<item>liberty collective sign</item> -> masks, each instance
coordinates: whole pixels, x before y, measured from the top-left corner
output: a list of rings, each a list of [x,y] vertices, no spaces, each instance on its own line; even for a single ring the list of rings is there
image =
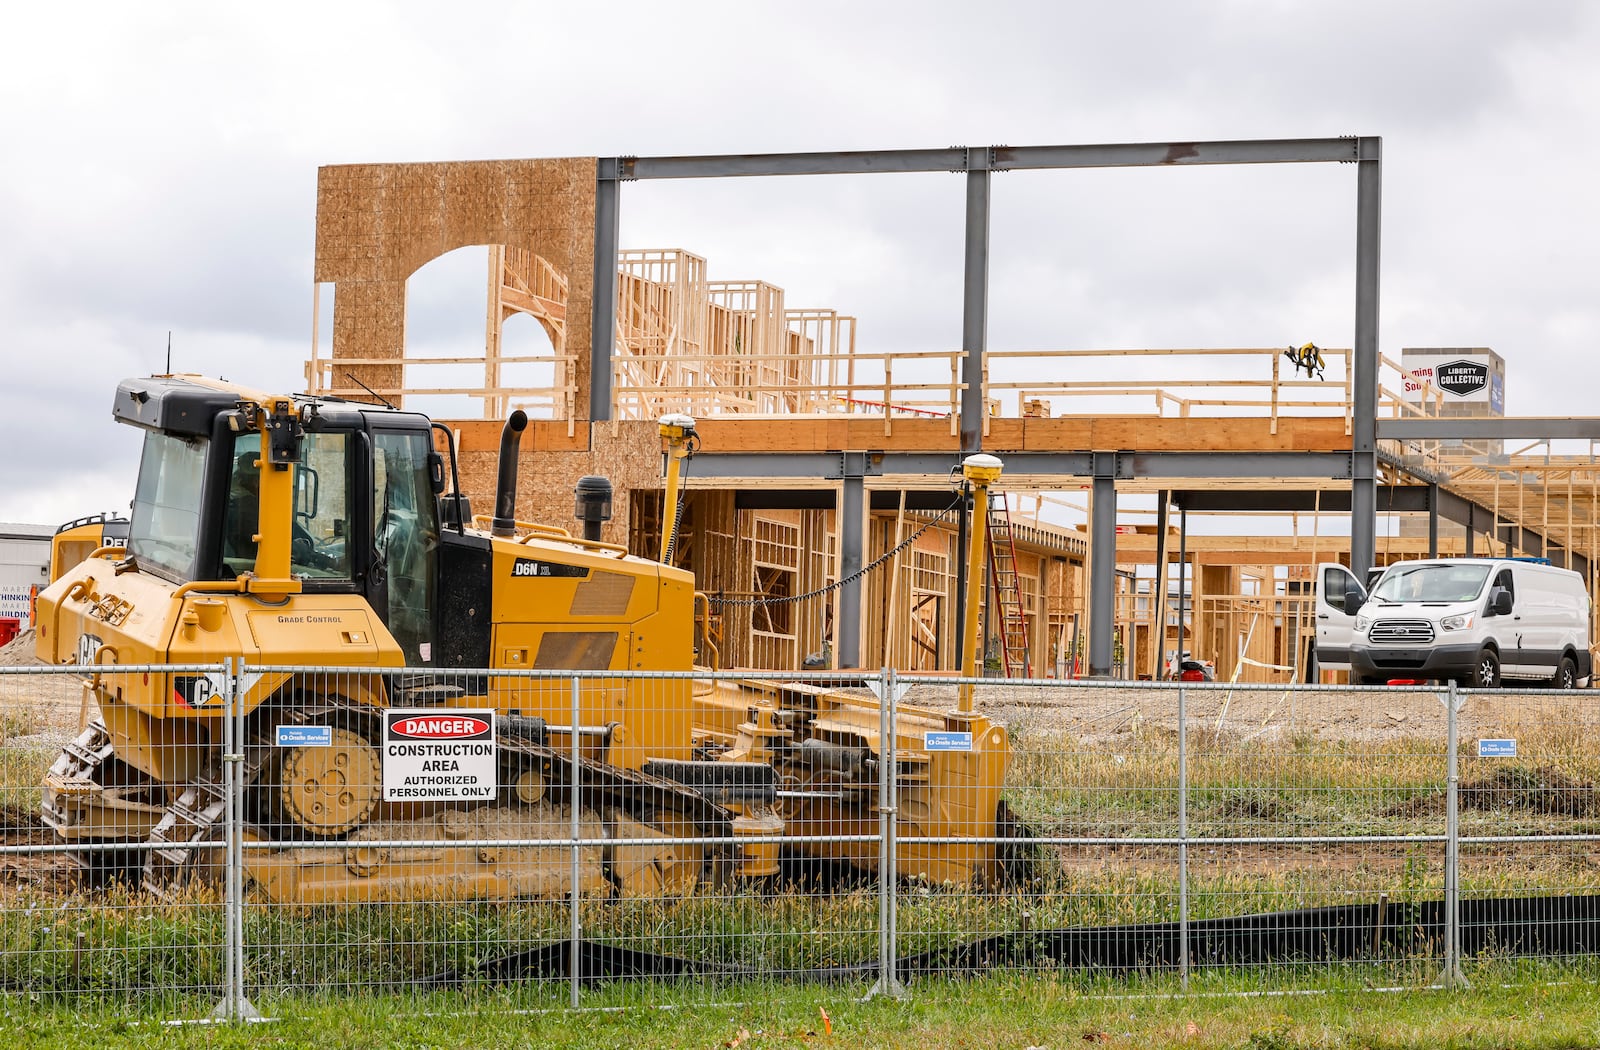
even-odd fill
[[[1438,365],[1435,370],[1435,384],[1446,393],[1460,399],[1467,399],[1487,392],[1489,380],[1489,369],[1487,363],[1461,359]]]

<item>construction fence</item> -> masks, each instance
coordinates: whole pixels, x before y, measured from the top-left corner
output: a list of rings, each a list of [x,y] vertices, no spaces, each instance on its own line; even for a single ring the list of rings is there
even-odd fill
[[[976,680],[911,675],[741,676],[259,667],[229,665],[0,669],[0,813],[0,985],[3,995],[160,1015],[244,1017],[305,996],[493,990],[499,1003],[557,1009],[707,1000],[756,985],[826,982],[849,994],[942,995],[965,980],[1016,971],[1091,989],[1217,990],[1451,986],[1464,981],[1591,979],[1600,968],[1600,715],[1591,692]],[[156,681],[171,696],[160,719],[131,718],[119,692]]]

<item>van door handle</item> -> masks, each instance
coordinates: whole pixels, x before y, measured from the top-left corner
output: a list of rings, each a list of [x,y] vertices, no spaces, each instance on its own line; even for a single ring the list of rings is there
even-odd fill
[[[1331,618],[1330,614],[1318,614],[1318,619],[1326,620]]]

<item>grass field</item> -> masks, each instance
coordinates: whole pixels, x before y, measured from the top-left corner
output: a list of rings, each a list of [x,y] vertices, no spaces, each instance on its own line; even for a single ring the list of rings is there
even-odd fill
[[[1600,1046],[1600,1011],[1595,1006],[1591,977],[1550,971],[1540,983],[1506,987],[1489,984],[1471,990],[1386,992],[1336,986],[1317,994],[1278,996],[1238,994],[1238,982],[1217,981],[1208,992],[1172,996],[1163,981],[1086,990],[1033,975],[920,985],[913,1000],[859,1002],[855,990],[759,986],[726,988],[713,1004],[664,990],[657,1008],[542,1010],[515,992],[471,996],[361,997],[336,1001],[290,998],[262,1003],[274,1020],[246,1025],[171,1025],[69,1008],[39,1008],[14,998],[5,1000],[0,1022],[9,1047],[72,1050],[108,1047],[589,1047],[690,1048],[978,1048],[984,1050],[1096,1046],[1288,1049],[1300,1048],[1567,1048]]]

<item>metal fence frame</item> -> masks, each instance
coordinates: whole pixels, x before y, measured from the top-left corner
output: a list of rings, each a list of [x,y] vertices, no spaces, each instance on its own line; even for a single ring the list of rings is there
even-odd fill
[[[1192,699],[1194,693],[1244,687],[1114,683],[1118,689],[1156,689],[1175,696],[1177,719],[1176,835],[1164,836],[1042,836],[1034,845],[1062,847],[1126,846],[1174,848],[1177,858],[1177,978],[1181,989],[1189,989],[1192,965],[1190,853],[1197,847],[1302,845],[1423,844],[1443,847],[1443,945],[1432,987],[1452,988],[1466,983],[1462,968],[1461,847],[1502,843],[1594,843],[1600,834],[1462,835],[1460,813],[1459,714],[1467,695],[1453,685],[1428,691],[1443,704],[1446,746],[1441,776],[1444,786],[1444,824],[1437,834],[1207,836],[1193,834],[1190,826]],[[245,662],[229,660],[204,670],[215,671],[224,685],[216,697],[224,710],[222,747],[226,816],[223,827],[223,991],[213,1016],[232,1021],[259,1016],[250,999],[251,973],[247,955],[244,853],[284,845],[274,841],[245,842],[245,809],[238,779],[244,758],[245,718],[240,686],[247,671]],[[905,895],[897,864],[898,846],[974,840],[902,836],[897,829],[899,766],[892,747],[877,769],[878,831],[865,841],[876,848],[880,874],[876,880],[877,942],[876,980],[865,995],[908,996],[899,971],[900,904]],[[571,838],[572,888],[568,902],[568,1005],[575,1010],[584,1006],[582,895],[579,888],[582,784],[573,789]],[[995,685],[994,681],[911,675],[886,669],[874,675],[853,676],[852,683],[869,688],[878,696],[881,740],[896,741],[899,702],[916,683]],[[684,678],[792,679],[793,675],[759,674],[724,675],[603,672],[520,672],[501,670],[494,675],[571,679],[571,726],[581,726],[580,699],[585,679]],[[647,840],[613,839],[613,845],[660,843],[710,844],[715,840],[689,837]],[[58,852],[66,846],[0,845],[0,856],[23,853]],[[1028,680],[1007,685],[1062,688],[1108,684]],[[392,673],[393,669],[303,668],[321,673]],[[0,675],[58,673],[71,669],[2,668]],[[573,762],[579,758],[580,734],[570,733]],[[1296,695],[1327,691],[1327,687],[1291,687]],[[481,846],[493,842],[456,840],[454,845]],[[770,836],[749,841],[793,841],[786,836]]]

